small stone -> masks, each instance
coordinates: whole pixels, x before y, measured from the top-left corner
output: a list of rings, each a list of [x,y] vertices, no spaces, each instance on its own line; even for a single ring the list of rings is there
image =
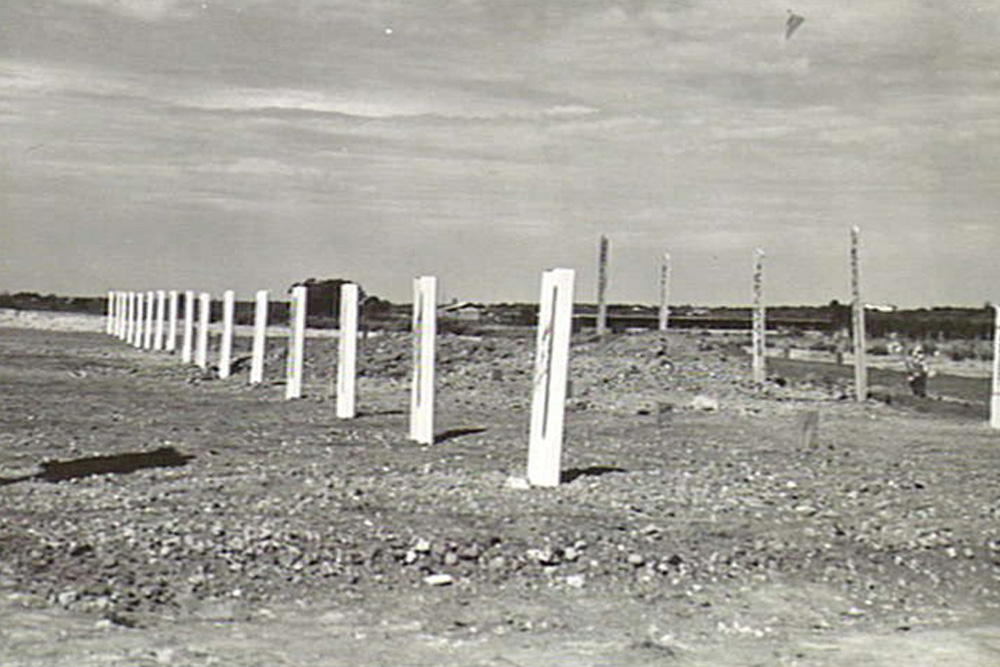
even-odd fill
[[[404,557],[404,563],[408,565],[414,563],[419,557],[415,550],[412,549],[407,551]]]
[[[73,590],[67,590],[58,594],[57,598],[58,604],[64,607],[68,606],[72,603],[77,600],[78,596],[77,592]]]
[[[573,547],[567,547],[563,553],[563,557],[565,561],[570,562],[575,562],[580,556],[579,550]]]
[[[566,577],[565,581],[568,586],[578,589],[582,588],[585,584],[585,579],[584,575],[578,574],[570,575]]]
[[[431,544],[427,539],[419,538],[413,547],[412,551],[419,554],[428,553],[431,551]]]
[[[522,477],[512,476],[507,478],[505,484],[506,488],[514,490],[526,490],[530,489],[530,485],[527,479]]]
[[[692,399],[690,406],[692,409],[710,412],[718,411],[720,407],[718,399],[706,395],[700,394]]]
[[[454,584],[454,576],[447,574],[440,573],[438,574],[431,574],[424,578],[424,583],[430,586],[448,586]]]
[[[453,566],[458,563],[459,559],[458,555],[454,552],[450,551],[444,554],[443,561],[444,565],[449,566]]]
[[[633,553],[628,556],[628,563],[635,567],[640,567],[645,564],[645,558],[641,554]]]

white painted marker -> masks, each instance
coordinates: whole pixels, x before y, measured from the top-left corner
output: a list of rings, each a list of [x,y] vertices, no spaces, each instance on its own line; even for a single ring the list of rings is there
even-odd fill
[[[411,387],[410,438],[421,444],[434,444],[434,415],[435,385],[434,380],[435,358],[437,277],[426,276],[415,279],[413,283],[413,338],[414,368]]]

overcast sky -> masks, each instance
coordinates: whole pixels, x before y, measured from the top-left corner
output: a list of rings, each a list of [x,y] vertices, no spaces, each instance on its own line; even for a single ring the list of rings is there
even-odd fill
[[[753,249],[766,250],[766,299],[773,303],[819,303],[849,299],[849,229],[861,226],[865,300],[909,306],[1000,302],[1000,1],[842,0],[287,0],[0,0],[0,290],[98,294],[108,289],[236,289],[241,298],[307,278],[351,278],[376,295],[406,302],[414,275],[438,275],[445,298],[493,301],[536,300],[541,270],[558,266],[577,269],[577,300],[594,301],[598,236],[611,238],[610,299],[656,303],[661,254],[672,253],[674,303],[743,304],[749,301]],[[789,7],[806,19],[792,38],[783,36]]]

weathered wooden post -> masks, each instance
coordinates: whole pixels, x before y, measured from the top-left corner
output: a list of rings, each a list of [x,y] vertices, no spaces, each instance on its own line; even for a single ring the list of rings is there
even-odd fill
[[[144,293],[136,291],[134,300],[135,302],[135,326],[132,344],[137,348],[141,348],[143,343],[145,318],[145,302]]]
[[[115,297],[116,305],[116,313],[114,333],[115,336],[120,339],[124,336],[124,292],[120,291],[116,291]]]
[[[265,347],[266,343],[266,331],[268,315],[268,290],[258,290],[255,295],[255,313],[250,376],[249,380],[250,384],[260,384],[263,380]]]
[[[669,324],[669,308],[671,268],[670,262],[671,258],[669,252],[664,252],[661,265],[660,290],[659,331],[667,331]]]
[[[607,332],[607,306],[606,299],[607,277],[607,271],[609,243],[607,237],[602,235],[600,238],[599,249],[598,275],[597,298],[597,315],[596,332],[599,337],[603,337]]]
[[[153,291],[149,291],[145,293],[145,325],[143,343],[143,348],[148,350],[152,349],[153,344],[154,324],[154,302],[155,296]]]
[[[299,285],[292,289],[290,308],[289,344],[286,371],[286,399],[296,399],[301,398],[302,394],[304,363],[304,345],[307,311],[307,290],[305,286]]]
[[[176,348],[178,309],[179,294],[177,290],[170,290],[168,294],[168,322],[166,339],[165,344],[165,350],[172,353]]]
[[[413,284],[414,301],[412,326],[413,336],[413,357],[414,367],[411,387],[410,438],[421,444],[433,444],[434,440],[435,360],[437,277],[425,276],[414,279]]]
[[[199,295],[199,320],[197,332],[195,359],[195,364],[204,371],[208,368],[209,328],[211,316],[211,297],[209,292],[201,292]]]
[[[166,293],[163,289],[156,291],[155,326],[155,331],[153,341],[153,349],[159,351],[163,351],[165,327]]]
[[[222,379],[228,378],[231,372],[234,317],[235,305],[235,295],[233,290],[226,290],[223,294],[223,326],[220,344],[219,377]]]
[[[560,467],[572,321],[574,274],[572,269],[553,269],[543,273],[539,312],[534,375],[528,463],[528,482],[537,486],[557,486],[560,481]]]
[[[193,351],[195,307],[195,293],[189,290],[184,292],[184,321],[181,359],[183,363],[191,363]]]
[[[851,249],[850,253],[851,263],[853,310],[852,324],[854,353],[854,367],[856,400],[863,403],[867,398],[867,376],[865,350],[865,305],[862,299],[860,281],[860,227],[854,226],[851,230]]]
[[[995,313],[992,380],[992,389],[990,409],[990,426],[995,429],[1000,429],[1000,306],[994,306]]]
[[[359,287],[355,284],[341,284],[340,298],[336,406],[336,417],[344,419],[356,417],[355,402],[355,384],[358,328]]]
[[[766,347],[765,338],[766,332],[765,309],[763,298],[763,267],[764,251],[759,248],[754,251],[753,282],[753,310],[752,333],[752,350],[753,354],[752,367],[753,382],[758,388],[763,385],[766,379]]]

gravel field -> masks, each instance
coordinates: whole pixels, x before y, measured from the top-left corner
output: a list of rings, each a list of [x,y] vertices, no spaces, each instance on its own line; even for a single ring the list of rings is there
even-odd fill
[[[88,331],[67,331],[55,323],[0,331],[0,665],[287,665],[312,664],[515,665],[1000,665],[1000,439],[984,422],[988,385],[980,379],[934,377],[929,400],[908,398],[900,373],[877,376],[880,400],[850,401],[849,369],[799,360],[773,360],[770,383],[759,391],[749,382],[749,362],[737,343],[693,333],[620,335],[602,342],[583,336],[574,339],[562,484],[556,489],[523,489],[534,339],[528,336],[439,337],[436,443],[426,447],[406,441],[410,340],[394,333],[361,341],[358,419],[335,420],[331,392],[335,340],[310,339],[304,399],[283,401],[284,342],[270,341],[266,384],[249,388],[245,367],[223,382],[166,354],[139,351],[101,333],[102,321]],[[804,439],[801,424],[811,411],[819,414],[817,437]]]

